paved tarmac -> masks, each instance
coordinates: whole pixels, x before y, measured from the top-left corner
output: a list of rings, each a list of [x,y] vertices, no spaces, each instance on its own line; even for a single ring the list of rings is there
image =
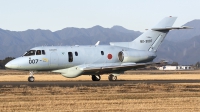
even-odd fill
[[[110,86],[121,86],[127,84],[133,84],[144,83],[148,84],[157,83],[161,84],[172,83],[200,83],[200,80],[120,80],[116,81],[49,81],[39,82],[41,81],[29,82],[0,82],[0,87],[20,87],[24,86],[37,87],[56,86],[65,87],[70,87],[87,86],[93,87]]]

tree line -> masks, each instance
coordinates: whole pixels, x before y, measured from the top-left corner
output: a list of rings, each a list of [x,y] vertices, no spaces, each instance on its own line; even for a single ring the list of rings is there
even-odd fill
[[[5,65],[10,61],[16,58],[12,57],[7,57],[3,60],[0,60],[0,69],[5,69]]]

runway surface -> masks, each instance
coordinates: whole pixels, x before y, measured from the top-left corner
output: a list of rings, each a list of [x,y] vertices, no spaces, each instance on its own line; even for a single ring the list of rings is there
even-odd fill
[[[23,86],[38,87],[55,86],[65,87],[69,87],[86,86],[98,87],[105,86],[121,86],[127,84],[133,84],[144,83],[148,84],[157,83],[161,84],[172,83],[200,83],[200,80],[121,80],[117,81],[53,81],[37,82],[38,81],[32,82],[0,82],[0,87],[19,87]]]

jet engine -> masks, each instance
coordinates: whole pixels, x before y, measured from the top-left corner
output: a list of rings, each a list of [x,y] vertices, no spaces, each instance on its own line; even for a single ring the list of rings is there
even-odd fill
[[[118,57],[119,61],[124,62],[136,62],[134,63],[139,62],[146,62],[153,61],[153,60],[156,56],[154,52],[146,51],[132,50],[128,51],[121,51],[118,53]]]

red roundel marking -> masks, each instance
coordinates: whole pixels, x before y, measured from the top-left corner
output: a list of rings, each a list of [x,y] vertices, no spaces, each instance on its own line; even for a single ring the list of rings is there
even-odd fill
[[[108,59],[112,59],[112,54],[108,54],[107,57]]]

